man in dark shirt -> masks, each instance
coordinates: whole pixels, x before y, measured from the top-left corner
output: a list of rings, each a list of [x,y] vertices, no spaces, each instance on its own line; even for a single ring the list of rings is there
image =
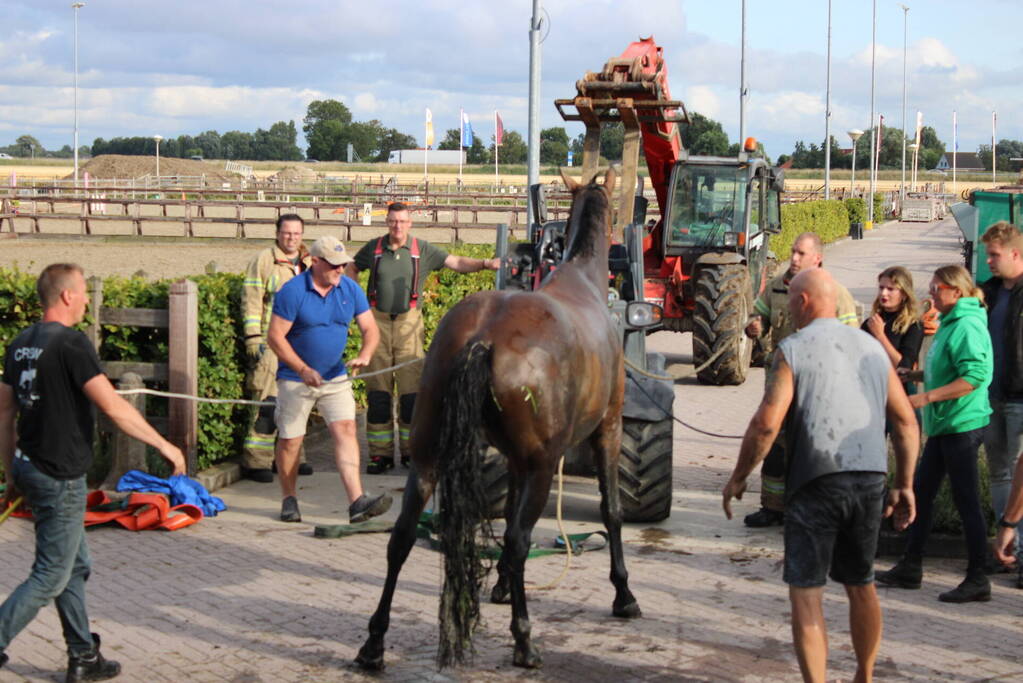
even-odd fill
[[[7,661],[6,647],[50,600],[55,600],[70,658],[66,681],[103,680],[119,674],[120,664],[105,660],[99,652],[99,635],[90,632],[85,601],[85,585],[91,566],[84,530],[86,475],[91,463],[95,403],[122,431],[156,448],[178,474],[184,473],[185,463],[181,451],[157,433],[134,408],[118,395],[101,369],[95,350],[83,334],[72,328],[83,320],[88,300],[82,268],[72,264],[52,264],[43,271],[36,284],[43,311],[43,319],[20,333],[6,349],[0,393],[0,455],[7,478],[6,501],[8,505],[23,494],[35,518],[36,553],[30,576],[0,606],[0,666]]]
[[[737,464],[722,493],[725,515],[731,520],[731,498],[742,498],[749,475],[766,455],[786,418],[786,451],[790,460],[785,486],[786,502],[784,579],[789,586],[795,649],[804,679],[818,681],[826,679],[827,641],[822,599],[827,575],[844,585],[849,600],[852,639],[858,666],[855,680],[870,680],[881,639],[881,613],[874,584],[873,563],[881,517],[895,512],[897,529],[906,528],[915,515],[911,478],[919,442],[915,416],[885,351],[868,335],[837,322],[835,283],[826,271],[812,268],[797,275],[790,284],[789,313],[798,332],[783,340],[775,352],[773,368],[762,401],[745,434]],[[886,415],[892,426],[897,466],[894,486],[885,509],[883,495],[887,466],[884,429]]]
[[[993,354],[993,372],[989,395],[992,412],[984,437],[989,474],[992,503],[996,517],[1003,518],[1014,472],[1023,444],[1023,255],[1023,237],[1014,225],[1001,221],[991,226],[982,236],[987,252],[987,262],[993,276],[982,285],[989,312],[988,322]],[[1017,587],[1023,588],[1023,548],[1017,547]]]
[[[425,278],[432,272],[446,267],[461,273],[470,273],[486,269],[497,270],[500,266],[499,258],[479,259],[450,254],[426,241],[410,236],[412,221],[408,206],[394,202],[388,207],[387,219],[388,233],[363,245],[346,269],[347,276],[356,281],[360,270],[371,270],[367,290],[370,305],[381,335],[380,343],[367,370],[380,370],[425,356],[423,322],[419,307],[419,298]],[[383,473],[394,466],[394,429],[392,413],[393,394],[397,393],[399,405],[399,440],[402,463],[408,464],[408,439],[414,403],[422,370],[421,364],[413,364],[394,371],[367,378],[367,438],[370,450],[369,474]]]

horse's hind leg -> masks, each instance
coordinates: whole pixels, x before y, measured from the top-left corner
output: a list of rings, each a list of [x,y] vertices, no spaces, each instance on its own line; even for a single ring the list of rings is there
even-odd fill
[[[510,584],[507,563],[511,553],[503,552],[497,564],[498,576],[491,592],[491,602],[495,604],[507,604],[511,603],[510,592]],[[509,476],[509,486],[505,503],[504,518],[507,524],[513,517],[517,501],[519,485],[515,478]]]
[[[618,459],[620,455],[621,435],[621,420],[619,416],[612,419],[606,418],[590,440],[592,447],[596,466],[601,494],[601,512],[603,521],[608,532],[611,563],[610,579],[616,591],[613,607],[614,616],[632,618],[641,616],[641,610],[628,585],[628,574],[625,564],[621,534],[622,514],[619,494],[618,477]]]
[[[532,643],[524,583],[524,567],[530,546],[532,529],[542,512],[550,492],[552,473],[550,467],[540,471],[529,472],[518,484],[515,504],[507,520],[504,548],[500,562],[504,566],[502,574],[506,576],[511,597],[512,611],[511,630],[515,640],[513,660],[514,665],[527,668],[538,668],[542,663],[542,657]],[[532,460],[545,462],[545,457],[541,456]]]
[[[384,669],[384,638],[389,626],[389,614],[398,575],[416,540],[416,526],[426,501],[432,493],[435,484],[422,481],[414,467],[410,473],[406,484],[401,512],[393,530],[388,544],[387,555],[388,569],[385,584],[378,606],[369,623],[369,636],[356,657],[356,663],[364,669],[379,670]]]

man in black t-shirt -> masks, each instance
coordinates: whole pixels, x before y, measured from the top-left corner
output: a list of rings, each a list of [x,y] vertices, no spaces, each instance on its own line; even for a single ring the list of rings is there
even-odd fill
[[[61,619],[69,656],[67,681],[104,680],[119,674],[120,664],[104,659],[99,651],[100,637],[90,631],[84,591],[91,564],[84,532],[84,513],[87,488],[85,474],[91,464],[95,404],[124,432],[156,448],[172,466],[174,475],[185,472],[183,453],[159,435],[134,408],[118,395],[101,369],[95,349],[82,333],[72,328],[83,320],[88,300],[82,268],[72,264],[53,264],[44,269],[36,284],[44,319],[21,332],[6,349],[0,392],[0,456],[6,476],[5,504],[23,495],[35,519],[36,553],[30,576],[0,606],[0,667],[7,661],[6,648],[50,600],[54,600]]]

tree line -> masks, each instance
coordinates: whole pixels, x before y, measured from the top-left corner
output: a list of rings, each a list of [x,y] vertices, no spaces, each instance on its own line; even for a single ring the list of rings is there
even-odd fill
[[[230,131],[222,134],[212,129],[193,136],[185,134],[161,140],[159,151],[162,156],[179,158],[200,157],[211,159],[299,161],[304,158],[322,161],[347,161],[350,146],[357,161],[386,161],[393,150],[418,148],[416,137],[384,125],[378,120],[356,121],[347,106],[336,99],[311,101],[301,123],[307,144],[304,154],[297,144],[297,128],[294,121],[277,121],[266,130],[259,128],[254,132]],[[730,142],[720,122],[690,111],[690,122],[679,126],[683,146],[693,155],[734,156],[739,152],[739,142]],[[570,151],[577,164],[581,163],[584,133],[571,138],[565,128],[560,126],[542,129],[540,135],[540,164],[565,165]],[[150,136],[96,138],[91,146],[83,146],[80,151],[85,154],[155,155],[157,142]],[[520,132],[506,129],[497,157],[502,164],[525,164],[527,159],[527,142]],[[603,126],[600,140],[600,155],[610,161],[621,161],[624,141],[624,127],[617,123]],[[472,145],[466,149],[466,161],[471,164],[493,164],[495,157],[494,136],[475,135]],[[33,137],[24,135],[6,150],[14,156],[72,156],[72,149],[67,145],[59,152],[47,152]],[[436,148],[442,150],[459,149],[461,134],[460,129],[447,129]],[[808,149],[799,141],[794,154],[801,161],[812,165],[819,151],[814,144]],[[837,157],[842,155],[832,153],[833,166]]]

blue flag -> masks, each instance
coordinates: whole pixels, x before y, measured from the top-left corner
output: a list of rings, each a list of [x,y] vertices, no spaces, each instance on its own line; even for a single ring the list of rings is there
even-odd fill
[[[473,131],[468,116],[463,110],[461,113],[461,141],[460,143],[462,147],[471,147],[473,144]]]

